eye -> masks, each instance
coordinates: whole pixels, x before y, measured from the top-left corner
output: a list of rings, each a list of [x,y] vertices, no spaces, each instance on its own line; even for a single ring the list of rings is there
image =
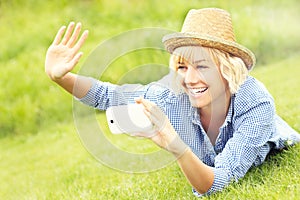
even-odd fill
[[[187,68],[187,66],[183,65],[179,65],[177,69],[179,70],[177,71],[185,71]]]
[[[202,69],[206,69],[210,67],[203,65],[197,65],[196,68],[201,70]]]

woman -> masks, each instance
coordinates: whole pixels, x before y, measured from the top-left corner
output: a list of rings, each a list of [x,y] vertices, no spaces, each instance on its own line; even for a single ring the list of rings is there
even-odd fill
[[[156,132],[150,139],[158,145],[176,156],[178,164],[186,177],[193,187],[194,194],[200,196],[221,190],[233,180],[237,181],[246,174],[250,167],[262,164],[270,150],[284,148],[287,143],[291,145],[300,140],[299,134],[287,125],[276,113],[272,97],[260,82],[247,74],[255,64],[255,58],[252,52],[236,42],[229,13],[216,7],[196,10],[190,10],[186,17],[181,32],[164,36],[163,41],[167,49],[171,54],[170,65],[175,82],[172,89],[154,84],[147,85],[136,91],[122,93],[122,87],[85,77],[79,76],[70,72],[83,54],[78,52],[89,34],[85,30],[79,39],[81,24],[70,23],[67,29],[63,26],[58,32],[53,43],[49,48],[46,57],[45,68],[46,72],[51,79],[86,104],[105,111],[110,106],[120,104],[125,101],[130,102],[135,102],[144,106],[145,112],[156,128]],[[143,136],[142,132],[139,136]]]

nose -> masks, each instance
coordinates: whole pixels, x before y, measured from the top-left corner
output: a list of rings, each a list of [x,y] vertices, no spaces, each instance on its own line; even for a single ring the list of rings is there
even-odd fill
[[[201,79],[202,76],[201,76],[200,72],[195,69],[195,68],[191,66],[189,67],[188,68],[186,72],[184,80],[186,84],[191,84],[198,83]]]

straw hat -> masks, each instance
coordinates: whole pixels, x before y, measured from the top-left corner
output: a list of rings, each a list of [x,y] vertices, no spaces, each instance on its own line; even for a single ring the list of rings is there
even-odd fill
[[[221,9],[215,8],[205,8],[197,10],[194,9],[190,10],[187,15],[183,24],[181,32],[171,34],[164,36],[162,40],[167,50],[171,53],[177,48],[183,46],[202,46],[215,48],[224,51],[241,58],[244,62],[249,70],[255,65],[255,56],[250,50],[243,46],[237,43],[234,35],[231,18],[230,14],[226,11]]]

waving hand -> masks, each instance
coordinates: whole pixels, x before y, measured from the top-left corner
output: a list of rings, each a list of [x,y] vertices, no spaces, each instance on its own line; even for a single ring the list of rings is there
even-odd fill
[[[58,80],[62,78],[75,67],[83,53],[79,51],[86,39],[89,31],[85,30],[80,37],[81,23],[77,23],[75,27],[75,22],[71,22],[67,28],[64,26],[60,28],[53,42],[46,53],[45,70],[48,76],[53,80]]]

